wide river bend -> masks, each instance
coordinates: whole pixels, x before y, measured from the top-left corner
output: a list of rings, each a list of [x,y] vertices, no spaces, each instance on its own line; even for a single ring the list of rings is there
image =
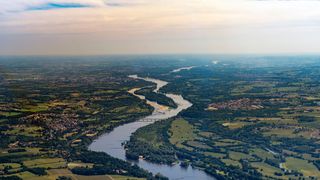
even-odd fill
[[[132,162],[137,164],[138,166],[155,174],[160,173],[165,176],[172,180],[211,180],[215,178],[198,169],[190,167],[186,168],[180,167],[180,165],[173,165],[157,164],[146,161],[142,159],[138,161],[131,161],[126,158],[125,154],[125,150],[122,144],[130,139],[131,134],[135,132],[138,129],[153,123],[154,122],[149,120],[159,121],[167,119],[176,116],[180,112],[192,106],[190,102],[184,99],[181,95],[169,94],[164,94],[170,98],[176,103],[178,107],[174,109],[164,106],[160,105],[155,102],[147,100],[144,96],[135,94],[136,91],[141,88],[134,88],[128,92],[141,99],[146,99],[146,103],[154,107],[154,110],[152,114],[137,121],[131,123],[125,124],[116,128],[112,131],[104,134],[92,143],[89,147],[90,150],[100,152],[105,152],[113,157]],[[136,75],[131,75],[130,78],[143,80],[154,83],[157,85],[156,89],[153,91],[157,92],[162,87],[168,84],[168,82],[156,79],[150,78],[143,78]],[[142,121],[147,120],[149,121]]]

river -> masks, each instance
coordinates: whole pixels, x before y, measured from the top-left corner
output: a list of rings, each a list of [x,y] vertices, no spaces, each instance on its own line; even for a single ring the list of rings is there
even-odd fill
[[[164,94],[170,98],[179,106],[175,109],[160,105],[155,102],[150,101],[146,99],[146,103],[154,107],[154,110],[152,114],[139,120],[135,122],[130,123],[117,127],[112,131],[101,136],[90,145],[89,148],[90,150],[100,152],[105,152],[113,157],[128,161],[135,163],[140,167],[153,173],[153,174],[160,173],[165,176],[172,180],[211,180],[215,178],[198,169],[190,167],[186,168],[180,167],[180,165],[171,165],[157,164],[146,161],[142,159],[138,161],[131,161],[126,159],[124,146],[123,148],[122,143],[128,141],[132,133],[133,133],[138,129],[153,123],[153,121],[158,121],[167,119],[176,116],[179,112],[192,106],[190,102],[184,99],[181,95],[169,94]],[[131,75],[130,78],[143,80],[154,83],[157,85],[156,89],[153,91],[158,92],[160,88],[168,84],[168,82],[156,79],[150,78],[143,78],[136,75]],[[128,91],[128,92],[143,100],[146,98],[143,96],[134,93],[141,88],[135,88]]]

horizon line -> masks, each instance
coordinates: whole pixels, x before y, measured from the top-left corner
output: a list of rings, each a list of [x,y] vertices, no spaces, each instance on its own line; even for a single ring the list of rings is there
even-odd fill
[[[29,57],[78,57],[107,56],[165,56],[170,55],[168,56],[185,55],[197,55],[195,56],[204,55],[219,55],[224,56],[245,55],[249,55],[270,56],[289,56],[296,55],[294,56],[303,55],[320,55],[320,52],[299,52],[301,53],[295,52],[280,52],[276,53],[116,53],[96,54],[15,54],[0,54],[0,57],[20,57],[24,56]]]

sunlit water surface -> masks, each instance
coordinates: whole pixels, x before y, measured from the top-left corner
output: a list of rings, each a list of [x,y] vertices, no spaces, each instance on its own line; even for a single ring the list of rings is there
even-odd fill
[[[123,125],[116,128],[112,131],[101,136],[90,145],[88,149],[99,152],[105,152],[110,155],[117,158],[128,161],[125,155],[125,150],[122,144],[130,139],[131,134],[140,128],[153,123],[151,120],[159,121],[167,119],[176,116],[179,112],[192,106],[190,102],[184,99],[181,95],[169,94],[164,94],[168,97],[172,99],[179,106],[175,109],[167,108],[156,103],[148,100],[147,101],[148,104],[154,107],[154,110],[152,114],[139,120],[141,121],[134,122]],[[165,176],[173,180],[183,179],[184,180],[210,180],[215,178],[198,169],[192,168],[190,165],[188,168],[184,168],[177,164],[172,166],[162,164],[158,164],[152,163],[141,159],[138,161],[129,161],[135,163],[140,167],[149,171],[155,174],[160,173]],[[128,76],[135,79],[140,79],[158,84],[154,91],[156,92],[162,87],[168,84],[167,82],[156,79],[148,78],[141,78],[136,75]],[[145,99],[145,97],[140,95],[136,95],[135,92],[140,88],[136,88],[129,91],[129,93],[133,94],[141,99]],[[149,121],[142,121],[147,120]]]

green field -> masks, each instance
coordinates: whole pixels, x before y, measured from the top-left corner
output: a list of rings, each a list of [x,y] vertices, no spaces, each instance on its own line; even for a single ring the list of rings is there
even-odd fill
[[[306,160],[291,157],[287,157],[289,158],[286,158],[286,162],[283,164],[284,168],[288,170],[292,170],[297,171],[303,173],[304,176],[320,177],[320,171],[311,163],[310,163]]]
[[[256,163],[251,163],[251,164],[254,168],[258,168],[256,169],[261,173],[265,174],[267,176],[275,178],[282,178],[280,177],[275,175],[275,173],[283,174],[282,170],[273,166],[267,165],[269,164],[258,162],[254,162]]]
[[[255,158],[247,154],[239,152],[231,151],[229,151],[229,155],[230,159],[239,161],[239,160],[243,159],[241,160],[254,160]]]
[[[222,163],[223,162],[228,166],[232,165],[233,166],[242,167],[241,163],[238,163],[240,162],[235,160],[229,159],[222,159]]]
[[[16,175],[25,180],[55,180],[60,176],[68,177],[72,179],[73,180],[85,180],[89,179],[96,180],[145,180],[145,178],[137,178],[129,176],[113,175],[105,175],[85,176],[72,174],[72,172],[66,169],[54,169],[48,171],[48,175],[42,176],[38,176],[29,172],[18,173],[14,175]]]
[[[194,133],[195,130],[194,127],[185,120],[183,119],[180,119],[173,121],[169,130],[169,132],[171,135],[169,140],[171,144],[172,144],[180,148],[189,148],[185,146],[182,143],[189,141],[193,141],[196,137],[196,136]]]
[[[192,55],[162,56],[158,56],[76,57],[15,57],[9,60],[0,56],[0,67],[6,67],[1,73],[0,82],[0,165],[1,176],[16,175],[25,179],[55,179],[60,176],[68,176],[74,179],[133,179],[139,177],[151,179],[151,175],[139,168],[132,166],[128,162],[120,161],[103,153],[88,151],[88,145],[99,136],[123,124],[133,122],[152,113],[153,108],[144,101],[129,93],[129,90],[139,88],[141,93],[161,104],[175,109],[176,104],[162,93],[169,93],[180,95],[193,104],[174,117],[148,125],[136,131],[124,145],[127,157],[134,160],[143,159],[157,163],[175,164],[181,161],[183,166],[190,166],[198,168],[220,179],[268,179],[272,178],[287,179],[307,179],[311,176],[319,178],[320,156],[320,87],[319,83],[320,71],[319,56],[230,56]],[[160,93],[153,93],[154,84],[129,78],[130,74],[164,80],[170,83],[160,89]],[[174,73],[173,69],[194,65],[195,68]],[[119,176],[110,175],[120,173]],[[35,175],[49,173],[42,176]]]
[[[35,159],[31,160],[23,161],[23,165],[25,165],[26,167],[35,168],[33,167],[50,168],[61,168],[66,167],[66,163],[64,159],[60,158],[41,158],[39,159]]]
[[[13,168],[17,168],[21,167],[21,165],[17,163],[1,163],[0,166],[1,171],[2,169],[3,171],[4,167],[9,166]]]

